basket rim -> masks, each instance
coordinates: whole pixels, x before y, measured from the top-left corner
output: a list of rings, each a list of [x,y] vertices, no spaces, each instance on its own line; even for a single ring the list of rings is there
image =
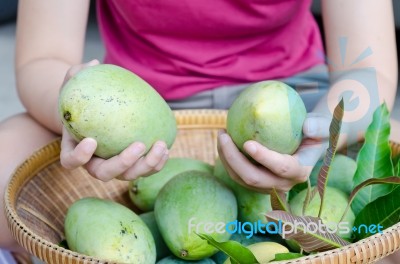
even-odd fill
[[[4,212],[7,219],[8,226],[11,231],[13,226],[16,231],[12,232],[15,239],[21,244],[19,238],[21,235],[30,237],[33,245],[24,248],[32,254],[34,254],[33,247],[39,247],[41,253],[47,250],[54,254],[60,254],[78,258],[79,261],[93,261],[97,263],[112,263],[112,262],[94,257],[85,255],[62,247],[47,240],[34,232],[28,227],[24,223],[18,215],[15,207],[17,199],[23,186],[24,186],[41,170],[47,166],[59,160],[60,143],[61,141],[59,137],[33,153],[14,170],[5,190],[4,201]],[[377,260],[395,252],[400,249],[400,242],[396,241],[395,236],[400,240],[400,222],[382,231],[384,233],[379,233],[343,247],[291,260],[276,262],[279,263],[304,263],[329,256],[331,257],[346,254],[347,263],[354,263],[376,257],[378,258],[372,260]],[[213,128],[225,128],[225,124],[227,115],[227,110],[206,109],[189,109],[185,110],[173,110],[179,129]],[[39,159],[42,154],[48,151],[53,151],[52,156],[28,175],[23,173],[24,170],[32,160]],[[383,251],[378,257],[372,248],[377,244],[382,244],[383,248],[392,247],[391,251]],[[392,145],[400,148],[400,143],[391,142]],[[208,123],[210,117],[214,118],[212,124]],[[194,115],[196,118],[188,122],[188,118],[192,118]],[[17,186],[17,181],[22,181],[21,185]]]

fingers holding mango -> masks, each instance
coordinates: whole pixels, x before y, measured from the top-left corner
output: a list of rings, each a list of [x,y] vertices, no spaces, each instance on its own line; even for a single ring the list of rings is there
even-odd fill
[[[95,60],[85,65],[70,69],[69,75],[75,76],[67,80],[60,94],[58,106],[59,114],[64,127],[61,161],[65,167],[70,168],[85,165],[91,175],[103,181],[107,181],[117,177],[124,180],[131,180],[141,176],[145,176],[160,170],[168,158],[168,150],[172,145],[175,139],[177,130],[175,117],[168,105],[164,100],[151,86],[138,76],[118,66],[104,64],[100,65]]]

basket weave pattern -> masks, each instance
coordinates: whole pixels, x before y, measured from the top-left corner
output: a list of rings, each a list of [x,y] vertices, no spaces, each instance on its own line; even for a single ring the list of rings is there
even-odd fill
[[[93,178],[82,168],[71,170],[64,169],[59,163],[60,141],[57,140],[39,150],[17,168],[7,187],[5,197],[5,211],[9,227],[17,241],[29,252],[47,263],[111,263],[80,254],[63,248],[57,245],[64,239],[64,218],[68,208],[73,202],[83,197],[92,196],[114,200],[136,211],[129,199],[127,194],[128,182],[115,180],[105,183]],[[177,138],[170,152],[170,157],[187,157],[199,159],[213,164],[217,154],[216,138],[220,129],[225,128],[226,116],[226,110],[182,110],[175,113],[179,129]],[[392,253],[400,248],[400,223],[385,230],[383,234],[378,234],[345,247],[298,259],[279,263],[371,263]],[[394,154],[400,153],[400,145],[393,143],[391,145]]]

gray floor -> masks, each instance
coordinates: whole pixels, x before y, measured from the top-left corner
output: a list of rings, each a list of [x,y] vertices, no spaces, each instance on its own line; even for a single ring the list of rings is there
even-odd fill
[[[15,23],[9,23],[4,25],[0,25],[0,121],[16,113],[24,111],[22,104],[19,101],[15,86],[14,65],[15,39]],[[88,26],[86,43],[84,55],[84,60],[88,61],[95,58],[102,60],[104,53],[104,49],[102,45],[96,23],[92,19]],[[397,95],[396,105],[391,115],[396,119],[400,120],[400,91]]]

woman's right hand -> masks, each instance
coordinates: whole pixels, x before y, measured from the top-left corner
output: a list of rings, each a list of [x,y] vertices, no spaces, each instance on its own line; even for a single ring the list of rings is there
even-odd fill
[[[169,152],[165,142],[159,141],[155,142],[149,152],[144,156],[146,146],[141,142],[134,142],[118,155],[106,160],[93,155],[97,146],[96,140],[92,138],[85,138],[78,143],[71,136],[63,126],[61,149],[60,159],[62,166],[68,169],[73,169],[83,165],[91,176],[103,181],[108,181],[114,178],[125,180],[132,180],[142,176],[147,176],[161,170],[168,158]],[[63,85],[72,77],[84,68],[100,64],[97,60],[93,60],[87,63],[74,66],[69,69],[64,80]]]

